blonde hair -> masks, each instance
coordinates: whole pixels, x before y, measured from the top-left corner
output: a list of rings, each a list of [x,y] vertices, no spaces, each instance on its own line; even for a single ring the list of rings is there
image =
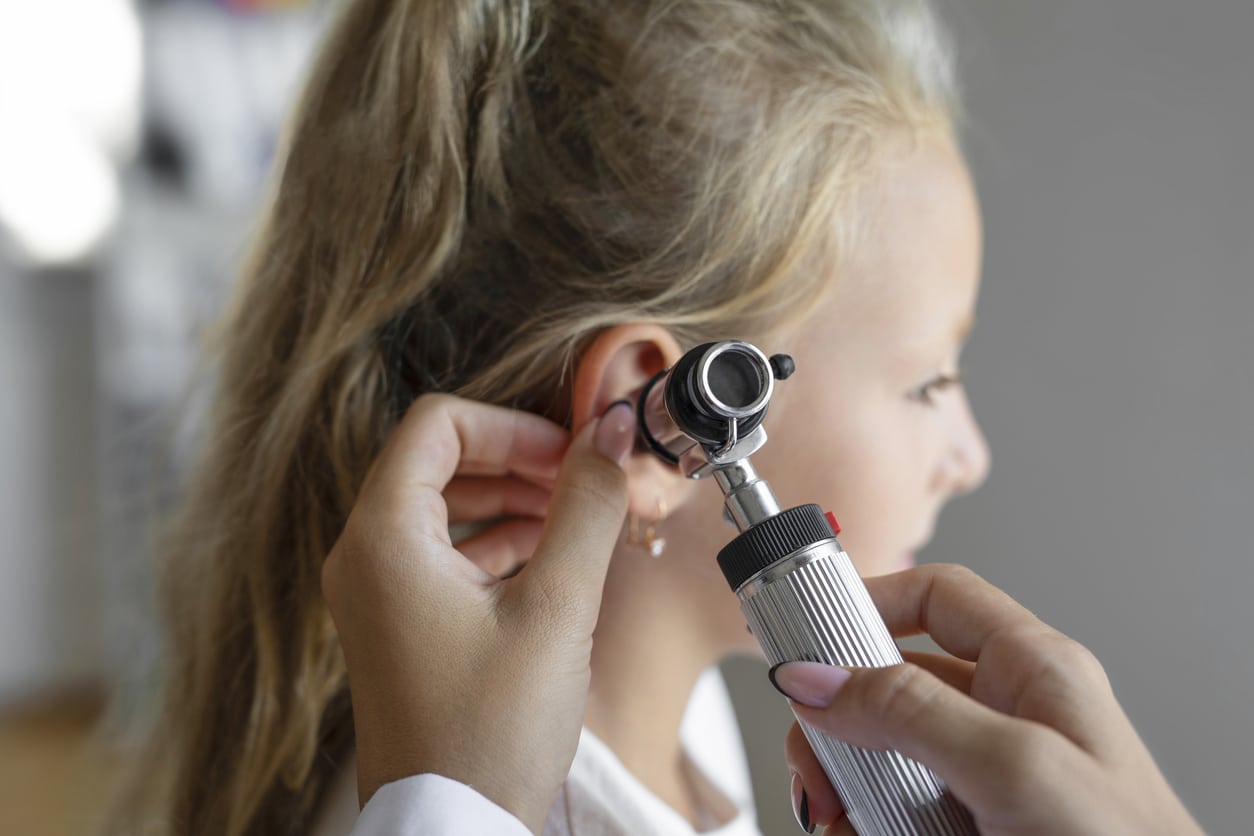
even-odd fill
[[[444,391],[566,418],[564,388],[581,350],[602,328],[631,320],[662,323],[685,345],[727,336],[766,335],[804,313],[857,235],[855,197],[893,133],[950,128],[954,99],[948,54],[924,0],[706,0],[700,1],[354,0],[345,4],[324,46],[294,120],[275,198],[226,323],[210,434],[179,515],[171,522],[160,567],[169,645],[163,708],[118,802],[117,833],[303,834],[352,743],[352,719],[342,656],[320,592],[320,566],[347,517],[366,469],[407,404],[424,391]]]

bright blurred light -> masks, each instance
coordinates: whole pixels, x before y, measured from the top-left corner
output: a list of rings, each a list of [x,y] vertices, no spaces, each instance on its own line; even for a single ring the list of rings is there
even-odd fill
[[[0,138],[0,219],[27,259],[41,265],[71,263],[85,258],[105,240],[119,212],[119,187],[117,173],[112,161],[94,143],[66,123],[59,129],[39,138],[20,131]]]
[[[41,265],[78,262],[88,256],[103,242],[114,224],[119,209],[117,164],[135,152],[138,134],[143,45],[138,21],[130,0],[42,0],[26,3],[0,1],[0,224],[28,260]]]

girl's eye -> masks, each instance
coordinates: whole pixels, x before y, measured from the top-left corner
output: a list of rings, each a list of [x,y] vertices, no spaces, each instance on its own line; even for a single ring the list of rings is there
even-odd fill
[[[909,400],[931,407],[935,405],[935,395],[947,388],[961,384],[963,378],[962,371],[950,374],[944,373],[937,375],[918,387],[906,393]]]

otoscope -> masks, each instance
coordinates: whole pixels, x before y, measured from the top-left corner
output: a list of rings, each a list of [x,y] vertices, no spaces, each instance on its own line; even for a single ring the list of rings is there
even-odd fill
[[[741,532],[717,555],[720,568],[741,603],[742,613],[771,666],[787,661],[811,661],[843,666],[878,667],[899,664],[903,659],[851,561],[835,537],[840,530],[833,515],[810,503],[782,511],[768,484],[759,477],[748,458],[768,440],[763,424],[776,381],[788,378],[795,368],[792,358],[780,353],[769,358],[748,342],[731,340],[702,344],[685,353],[674,366],[659,373],[634,395],[640,444],[694,480],[712,476],[725,496],[724,515]],[[961,836],[978,833],[971,816],[937,775],[921,764],[893,751],[872,751],[851,746],[801,723],[805,735],[842,800],[849,820],[861,836]]]

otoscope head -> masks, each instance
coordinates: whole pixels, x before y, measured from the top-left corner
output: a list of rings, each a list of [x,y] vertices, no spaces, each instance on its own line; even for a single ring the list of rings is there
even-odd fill
[[[759,449],[767,438],[761,425],[773,393],[775,380],[789,377],[795,365],[787,354],[768,358],[756,347],[738,339],[703,344],[685,353],[673,367],[657,376],[639,392],[637,402],[642,441],[661,458],[680,467],[693,478],[707,475],[714,468],[742,459]]]
[[[666,384],[665,399],[668,413],[680,431],[702,444],[724,446],[734,424],[740,437],[760,426],[772,394],[774,381],[767,358],[755,347],[739,340],[704,344],[686,353],[675,366]]]

